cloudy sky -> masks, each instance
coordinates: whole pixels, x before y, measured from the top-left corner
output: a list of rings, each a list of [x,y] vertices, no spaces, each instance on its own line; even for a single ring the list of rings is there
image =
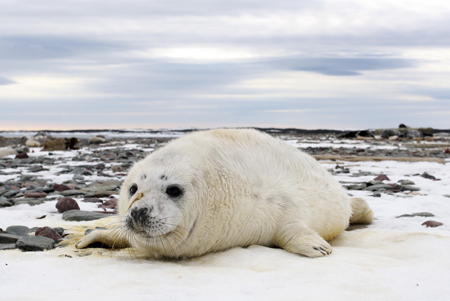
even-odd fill
[[[123,1],[105,0],[49,1],[1,0],[0,6],[0,130],[38,129],[145,128],[243,126],[355,129],[395,127],[401,124],[450,129],[450,6],[447,0],[376,0],[272,1],[262,0],[131,0]]]

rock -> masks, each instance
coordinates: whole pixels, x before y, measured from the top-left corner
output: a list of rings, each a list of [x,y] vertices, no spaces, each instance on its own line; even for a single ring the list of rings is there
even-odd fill
[[[63,151],[71,149],[78,149],[74,146],[78,143],[78,138],[58,138],[56,139],[50,140],[43,143],[43,147],[42,151]]]
[[[27,205],[33,206],[41,204],[45,202],[45,199],[40,199],[28,198],[24,198],[22,199],[14,199],[14,205],[29,204]]]
[[[21,191],[19,190],[10,190],[8,191],[2,195],[2,197],[7,198],[8,198],[12,197],[16,195]]]
[[[105,141],[107,140],[103,137],[98,137],[98,136],[96,137],[89,137],[88,139],[88,143],[91,144],[99,144],[107,142]]]
[[[402,185],[414,185],[416,184],[412,181],[408,180],[399,180],[398,183],[400,183]]]
[[[23,237],[23,236],[13,234],[5,233],[0,233],[0,244],[5,244],[16,243],[19,239]]]
[[[47,195],[47,193],[41,192],[27,192],[23,195],[27,198],[45,198]]]
[[[97,198],[86,198],[82,200],[82,202],[93,203],[102,203],[103,201],[101,199]]]
[[[421,173],[421,177],[428,179],[430,179],[436,181],[440,180],[441,179],[436,179],[436,177],[431,175],[426,172],[425,171],[422,175]]]
[[[116,191],[99,191],[97,192],[86,193],[85,196],[88,197],[92,197],[96,198],[109,197],[112,195],[118,194],[118,192]]]
[[[64,196],[70,196],[83,195],[83,197],[86,193],[86,192],[79,190],[64,190],[66,191],[61,191],[60,194]]]
[[[434,214],[427,212],[417,212],[419,213],[408,214],[404,214],[396,217],[396,218],[407,217],[418,217],[416,216],[423,217],[434,217]]]
[[[28,153],[20,153],[16,155],[15,158],[16,159],[26,159],[30,157],[26,154]]]
[[[28,227],[20,225],[12,225],[14,226],[9,226],[6,230],[7,233],[22,236],[28,236],[28,234],[30,230]]]
[[[348,190],[362,190],[368,186],[364,183],[362,183],[360,184],[344,185],[344,187]]]
[[[39,147],[41,146],[40,142],[37,141],[32,139],[28,139],[27,141],[26,139],[25,145],[29,147]]]
[[[80,208],[77,202],[72,198],[66,197],[61,199],[60,199],[55,206],[58,210],[58,212],[63,213],[70,210],[80,210]]]
[[[101,205],[99,205],[99,208],[111,209],[115,209],[117,207],[118,201],[116,198],[111,198],[105,202]]]
[[[420,191],[420,188],[414,186],[406,185],[402,185],[401,188],[402,191]]]
[[[426,221],[420,225],[425,225],[427,227],[438,227],[443,225],[443,223],[431,220],[427,221]]]
[[[3,250],[7,250],[16,249],[17,247],[15,243],[11,243],[13,244],[0,244],[0,251]]]
[[[390,179],[386,176],[387,175],[381,174],[375,178],[374,177],[374,181],[383,181],[385,180],[390,181]]]
[[[121,165],[115,165],[111,167],[111,169],[114,173],[123,172],[123,169]]]
[[[71,210],[63,213],[63,220],[70,221],[88,221],[95,220],[107,217],[107,215],[100,213],[93,212],[87,211],[75,210]]]
[[[0,207],[9,207],[13,205],[14,204],[5,198],[1,197],[0,200]]]
[[[383,184],[376,184],[378,185],[373,185],[365,188],[362,190],[372,191],[376,191],[389,190],[393,189],[393,187],[389,185]]]
[[[62,236],[56,232],[53,228],[49,227],[45,226],[47,227],[41,227],[36,230],[35,235],[36,236],[41,236],[50,238],[56,241],[62,238]]]
[[[381,137],[385,139],[388,139],[394,136],[398,136],[397,137],[401,135],[401,132],[399,130],[393,129],[385,129],[387,130],[383,130],[381,134]]]
[[[53,239],[41,236],[26,236],[28,237],[23,237],[16,242],[17,247],[21,250],[24,251],[41,251],[53,249],[55,246],[55,242]]]
[[[73,189],[69,186],[64,184],[53,184],[52,186],[55,190],[60,192],[63,191],[71,190]]]
[[[381,193],[376,192],[371,196],[374,197],[381,197]]]
[[[58,234],[62,236],[64,235],[64,230],[65,232],[64,228],[60,227],[56,227],[54,228],[53,228]]]

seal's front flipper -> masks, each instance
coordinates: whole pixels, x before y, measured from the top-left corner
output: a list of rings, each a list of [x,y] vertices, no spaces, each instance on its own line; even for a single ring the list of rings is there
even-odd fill
[[[303,226],[297,226],[292,225],[292,227],[282,229],[275,235],[274,244],[292,253],[294,253],[309,257],[320,257],[325,256],[331,254],[332,250],[331,246],[319,235],[308,228]]]
[[[123,248],[130,247],[130,243],[123,235],[121,229],[112,229],[108,230],[95,230],[82,238],[75,246],[76,248],[80,249],[85,248],[94,243],[98,242],[106,245],[112,248]]]

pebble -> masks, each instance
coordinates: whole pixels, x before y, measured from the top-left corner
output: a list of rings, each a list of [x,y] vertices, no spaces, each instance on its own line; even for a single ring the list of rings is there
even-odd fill
[[[86,198],[82,200],[82,202],[93,203],[102,203],[103,201],[101,199],[97,198],[93,197],[95,198]]]
[[[42,192],[27,192],[23,195],[27,198],[44,198],[49,194]]]
[[[0,244],[5,244],[14,243],[19,240],[19,239],[23,237],[23,236],[13,234],[5,233],[0,233]]]
[[[443,223],[431,220],[427,221],[426,221],[420,225],[425,225],[427,227],[438,227],[443,225]]]
[[[41,251],[53,249],[55,246],[55,241],[52,239],[47,237],[39,236],[27,236],[19,239],[16,243],[17,246],[20,250],[25,251]]]
[[[404,214],[396,217],[396,218],[407,217],[434,217],[434,214],[427,212],[417,212],[419,213],[408,214]]]
[[[14,226],[9,226],[6,230],[7,233],[22,236],[27,236],[30,230],[28,227],[20,225],[12,225]]]
[[[58,210],[58,212],[63,213],[70,210],[80,210],[80,208],[77,202],[72,198],[66,197],[59,200],[58,201],[55,206]]]
[[[36,236],[41,236],[50,238],[56,241],[62,238],[63,237],[52,228],[47,226],[45,227],[41,227],[36,230],[35,235]]]
[[[21,199],[14,199],[14,205],[29,204],[27,205],[33,206],[41,204],[45,202],[45,199],[36,199],[25,198]]]
[[[107,217],[107,215],[100,213],[87,211],[75,210],[71,210],[63,213],[63,220],[70,221],[88,221],[95,220]]]
[[[70,190],[72,190],[72,188],[67,185],[63,184],[53,184],[53,186],[52,186],[55,190],[60,192]]]
[[[61,191],[60,194],[64,196],[72,196],[83,195],[83,197],[86,193],[86,192],[79,190],[64,190],[66,191]]]

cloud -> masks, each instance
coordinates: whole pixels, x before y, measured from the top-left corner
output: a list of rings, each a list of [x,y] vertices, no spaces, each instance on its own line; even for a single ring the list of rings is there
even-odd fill
[[[7,78],[3,77],[0,76],[0,85],[6,85],[13,84],[16,82]]]

